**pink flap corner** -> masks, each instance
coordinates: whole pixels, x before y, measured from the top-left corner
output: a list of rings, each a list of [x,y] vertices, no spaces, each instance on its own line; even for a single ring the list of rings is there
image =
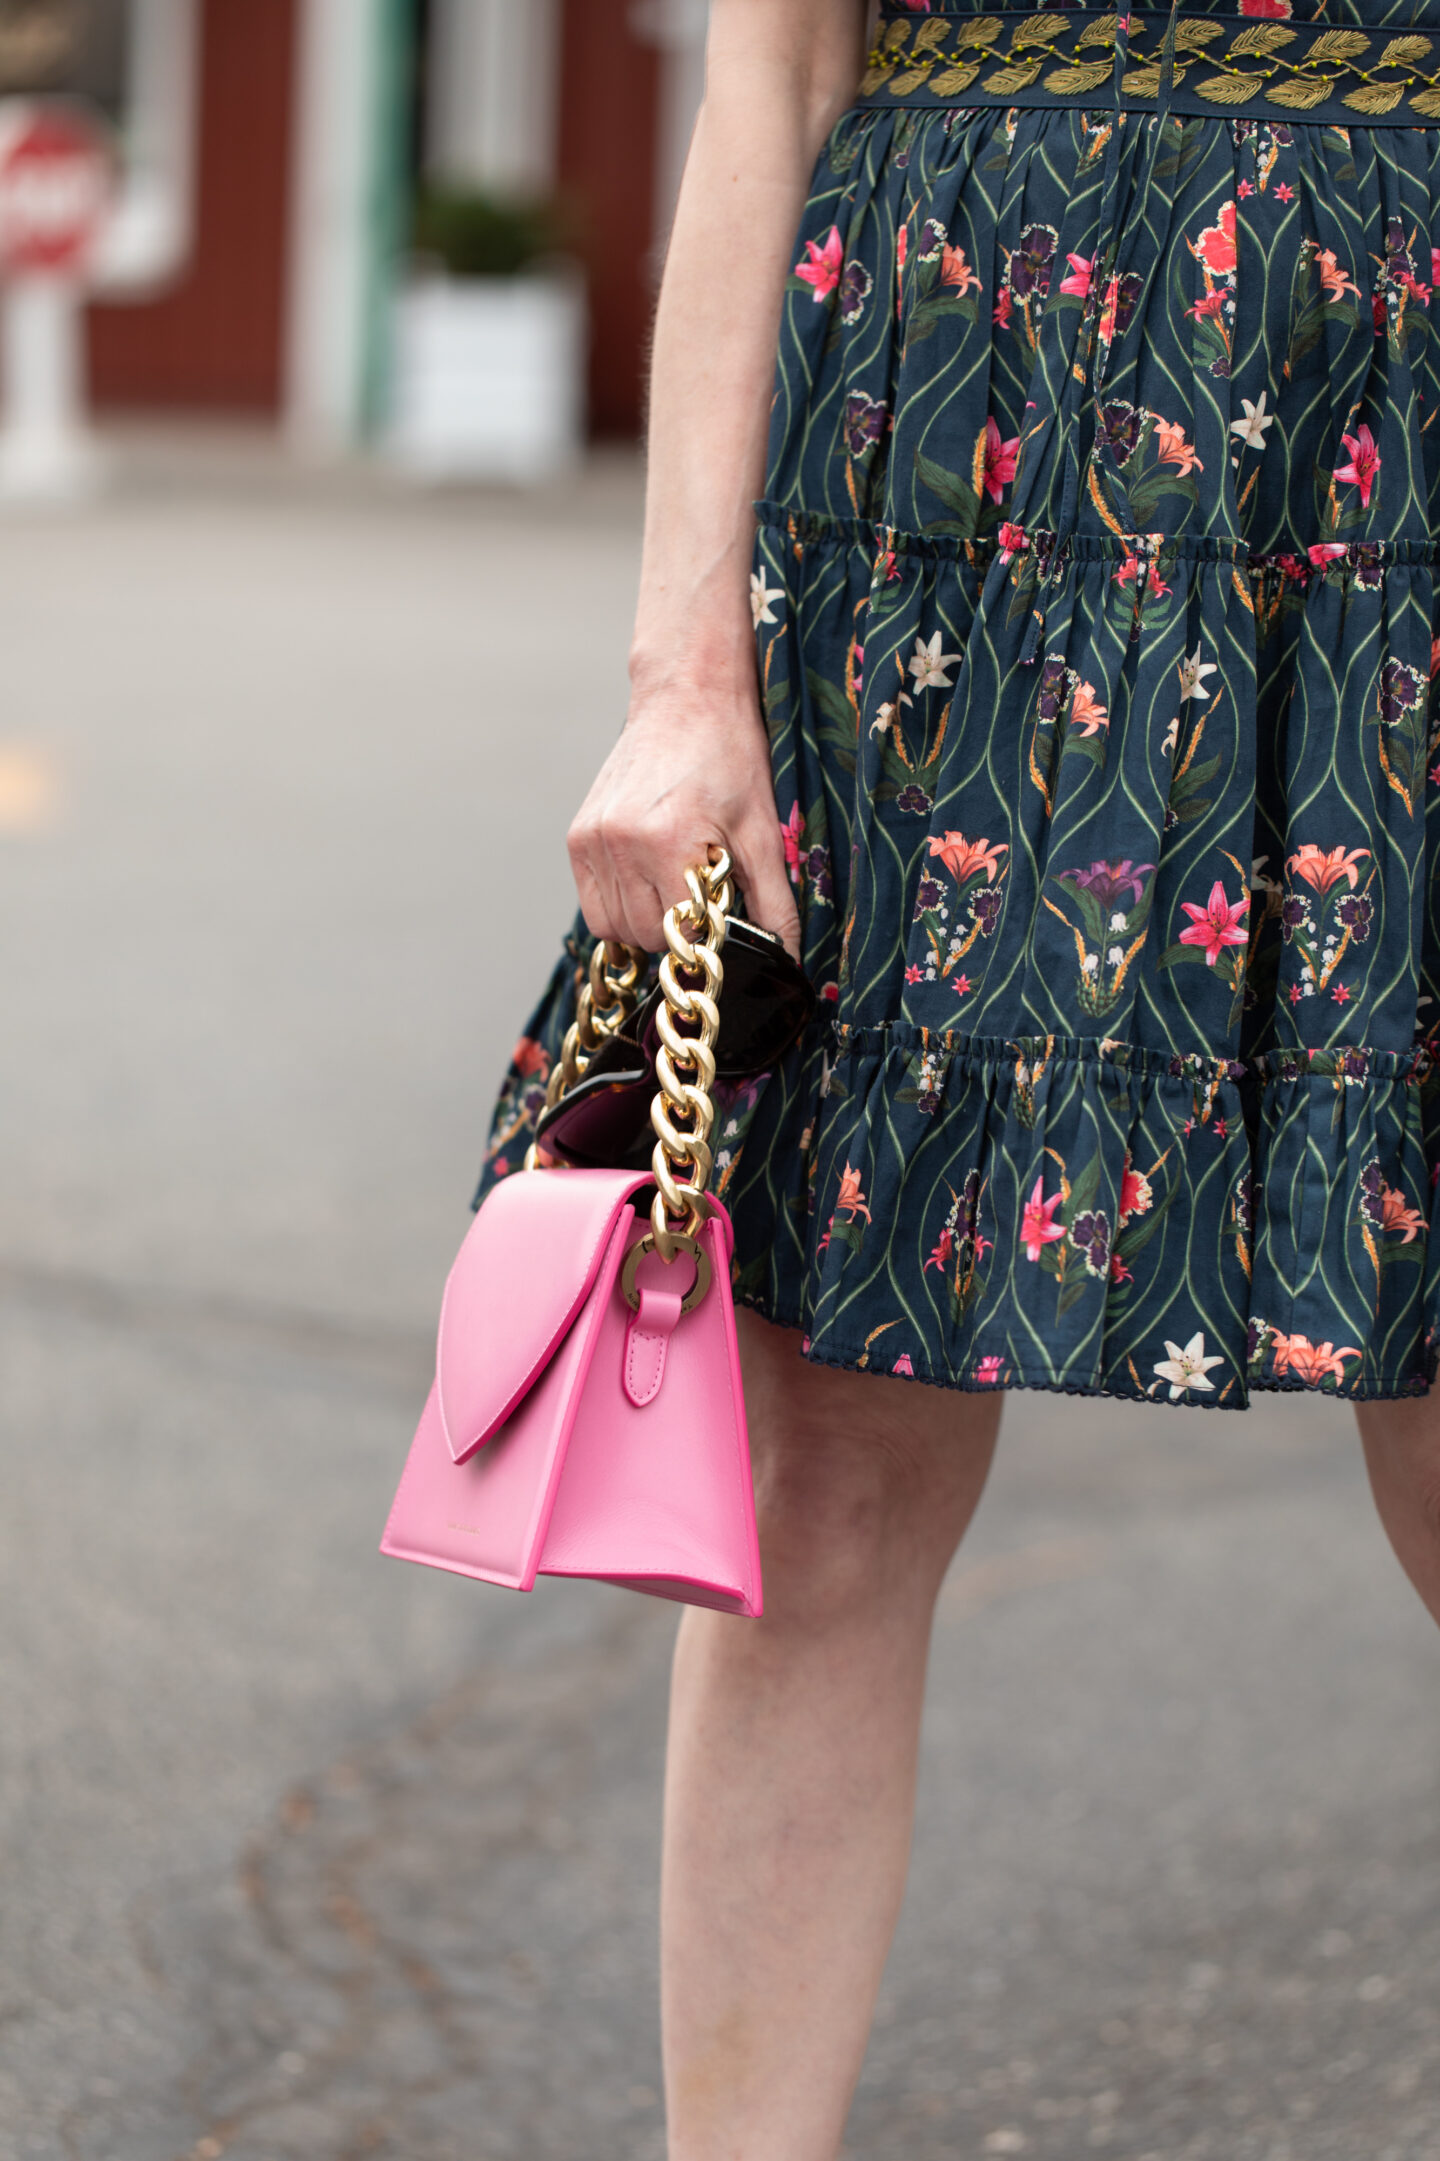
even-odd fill
[[[631,1195],[649,1182],[648,1175],[611,1169],[517,1172],[495,1187],[482,1205],[453,1263],[442,1302],[437,1347],[437,1390],[442,1425],[453,1462],[462,1464],[500,1429],[549,1363],[588,1295],[619,1214]]]

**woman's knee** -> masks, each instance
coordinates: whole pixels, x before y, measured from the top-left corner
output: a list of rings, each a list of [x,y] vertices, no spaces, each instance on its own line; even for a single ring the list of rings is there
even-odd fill
[[[743,1315],[742,1341],[759,1521],[768,1589],[818,1622],[895,1596],[897,1581],[934,1592],[978,1501],[993,1452],[1000,1405],[909,1383],[809,1366],[799,1355],[799,1336]]]
[[[1358,1407],[1360,1427],[1372,1489],[1383,1525],[1401,1564],[1435,1619],[1440,1623],[1440,1395]]]
[[[1411,1519],[1416,1531],[1428,1534],[1440,1549],[1440,1392],[1430,1396],[1358,1405],[1357,1414],[1372,1486],[1383,1516],[1399,1511]]]

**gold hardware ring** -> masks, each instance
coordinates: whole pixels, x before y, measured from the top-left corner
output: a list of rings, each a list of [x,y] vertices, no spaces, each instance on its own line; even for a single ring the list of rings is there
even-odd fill
[[[682,1316],[688,1314],[701,1303],[709,1287],[711,1279],[711,1263],[708,1255],[695,1237],[681,1231],[671,1231],[673,1249],[689,1252],[695,1263],[695,1279],[680,1303]],[[633,1311],[639,1312],[639,1293],[635,1281],[640,1260],[657,1249],[653,1232],[648,1231],[628,1251],[621,1274],[621,1285],[625,1298]]]

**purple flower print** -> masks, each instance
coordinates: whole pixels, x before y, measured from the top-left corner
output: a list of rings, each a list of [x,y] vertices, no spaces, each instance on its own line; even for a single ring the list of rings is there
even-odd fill
[[[897,806],[900,810],[926,816],[932,808],[932,799],[928,793],[916,783],[911,782],[901,789],[897,797]]]
[[[1052,655],[1045,660],[1042,668],[1037,706],[1037,717],[1041,723],[1050,724],[1056,720],[1065,703],[1067,670],[1063,659]]]
[[[846,263],[839,287],[839,309],[842,322],[850,326],[859,320],[872,289],[872,280],[869,272],[863,263],[853,258]]]
[[[813,890],[818,898],[828,901],[833,898],[833,883],[829,850],[822,846],[816,846],[809,851],[804,860],[804,868]]]
[[[1378,1225],[1382,1222],[1383,1200],[1383,1181],[1379,1162],[1377,1158],[1370,1160],[1362,1170],[1360,1181],[1361,1194],[1360,1207],[1362,1216],[1373,1225]]]
[[[1050,287],[1051,273],[1058,240],[1057,230],[1047,224],[1033,223],[1022,230],[1018,246],[1012,255],[1010,266],[1010,287],[1017,297],[1045,300]]]
[[[1281,911],[1282,935],[1285,942],[1291,942],[1295,932],[1304,921],[1306,909],[1304,900],[1298,896],[1290,895],[1283,901]]]
[[[1248,1233],[1253,1232],[1254,1218],[1254,1181],[1248,1170],[1239,1179],[1235,1194],[1235,1207],[1237,1221],[1242,1230]]]
[[[1414,668],[1392,658],[1385,662],[1381,671],[1379,702],[1379,714],[1383,725],[1393,726],[1407,713],[1416,710],[1425,691],[1426,679]]]
[[[919,919],[923,913],[934,910],[940,906],[942,898],[942,890],[938,881],[922,877],[917,890],[915,912],[915,919]]]
[[[1359,893],[1345,896],[1339,902],[1337,913],[1341,925],[1350,931],[1353,943],[1365,943],[1369,937],[1373,915],[1373,903],[1368,894]]]
[[[886,415],[885,405],[860,391],[853,390],[847,395],[844,408],[843,429],[846,446],[852,457],[859,458],[874,446],[883,431]]]
[[[1106,1213],[1101,1210],[1087,1210],[1078,1215],[1071,1227],[1070,1236],[1072,1245],[1084,1254],[1086,1270],[1090,1275],[1103,1278],[1108,1275],[1110,1252],[1110,1226]]]
[[[1126,400],[1111,400],[1102,407],[1102,415],[1106,439],[1118,464],[1124,466],[1137,447],[1144,418],[1143,412]]]
[[[1102,909],[1111,910],[1124,893],[1132,894],[1132,905],[1138,905],[1144,896],[1145,878],[1157,868],[1152,862],[1135,865],[1127,858],[1117,862],[1097,861],[1084,870],[1076,869],[1061,873],[1061,880],[1072,880],[1077,888],[1090,892]]]
[[[982,887],[974,896],[971,905],[972,917],[979,927],[983,936],[990,937],[998,926],[1003,906],[1003,896],[999,886]]]

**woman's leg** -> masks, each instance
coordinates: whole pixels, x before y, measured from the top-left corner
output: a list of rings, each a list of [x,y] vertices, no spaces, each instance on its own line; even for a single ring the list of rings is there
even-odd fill
[[[692,1610],[683,1617],[675,1660],[666,1791],[662,1921],[663,2012],[671,2161],[833,2161],[841,2138],[904,1885],[912,1820],[918,1733],[934,1596],[979,1499],[994,1448],[1000,1401],[806,1365],[794,1334],[739,1315],[767,1606],[759,1623]]]
[[[1433,1617],[1440,1623],[1440,1391],[1427,1396],[1357,1405],[1357,1415],[1373,1493],[1381,1518],[1397,1556]]]

